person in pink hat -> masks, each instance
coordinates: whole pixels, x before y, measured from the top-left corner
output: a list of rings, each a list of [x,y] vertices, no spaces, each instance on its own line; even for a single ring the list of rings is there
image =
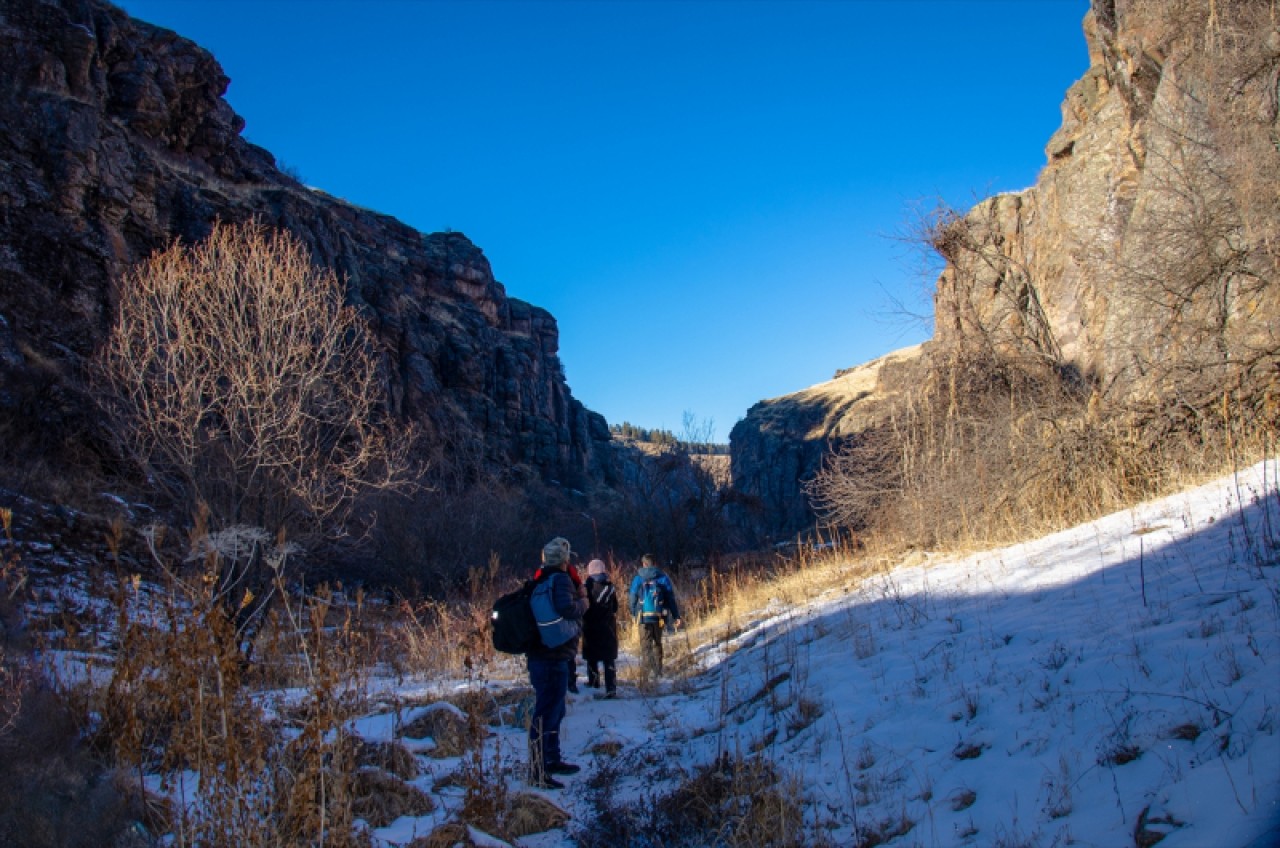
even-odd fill
[[[598,689],[603,681],[605,692],[597,697],[616,698],[616,661],[618,653],[618,638],[616,618],[618,600],[605,563],[596,558],[588,564],[588,575],[585,585],[587,591],[588,607],[583,616],[583,632],[582,655],[588,666],[588,680],[586,685]],[[603,666],[603,680],[600,674]]]

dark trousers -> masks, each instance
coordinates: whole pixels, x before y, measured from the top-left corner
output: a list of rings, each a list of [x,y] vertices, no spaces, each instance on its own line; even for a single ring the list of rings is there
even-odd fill
[[[606,693],[616,693],[616,664],[614,660],[588,660],[588,686],[599,687],[601,683],[600,667],[603,666],[603,681]]]
[[[560,737],[560,727],[566,712],[566,696],[568,681],[568,664],[564,659],[544,660],[529,656],[528,663],[530,681],[535,693],[535,702],[529,730],[530,774],[536,778],[545,776],[544,768],[548,764],[561,762]]]
[[[653,622],[642,622],[642,657],[644,665],[655,674],[661,674],[663,667],[663,648],[662,641],[665,623],[660,620]]]

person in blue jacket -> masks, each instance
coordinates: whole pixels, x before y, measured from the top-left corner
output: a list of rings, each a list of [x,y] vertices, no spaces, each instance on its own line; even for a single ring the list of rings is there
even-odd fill
[[[581,767],[563,760],[560,744],[560,729],[565,714],[570,662],[575,658],[583,614],[588,606],[584,588],[575,585],[566,572],[570,557],[570,546],[568,540],[558,537],[545,544],[542,553],[542,564],[530,602],[538,626],[542,644],[527,653],[527,664],[530,681],[535,693],[535,702],[529,728],[529,785],[540,788],[555,789],[564,787],[553,775],[577,774]]]
[[[663,652],[662,639],[664,630],[671,623],[678,629],[682,622],[673,585],[669,577],[657,566],[655,558],[649,554],[642,556],[642,566],[631,582],[629,593],[629,605],[632,618],[636,620],[642,629],[643,664],[647,671],[654,674],[661,674],[663,669]]]

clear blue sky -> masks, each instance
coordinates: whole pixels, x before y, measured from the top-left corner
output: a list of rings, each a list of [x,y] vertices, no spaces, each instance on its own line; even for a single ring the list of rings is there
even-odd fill
[[[1059,125],[1062,96],[1089,64],[1081,24],[1089,0],[651,0],[647,2],[508,0],[457,2],[442,0],[125,0],[119,4],[133,16],[174,30],[213,51],[232,81],[226,98],[247,123],[244,134],[300,174],[304,182],[427,231],[462,231],[483,250],[509,294],[546,308],[558,318],[565,375],[576,397],[609,420],[681,431],[686,411],[722,438],[754,402],[801,389],[931,334],[931,324],[896,318],[895,299],[928,316],[931,286],[916,255],[898,239],[915,207],[936,197],[966,209],[982,196],[1030,186],[1045,161],[1043,147]]]

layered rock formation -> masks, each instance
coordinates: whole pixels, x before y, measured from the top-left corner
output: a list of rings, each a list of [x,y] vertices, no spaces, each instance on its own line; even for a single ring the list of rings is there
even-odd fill
[[[1280,425],[1280,148],[1280,31],[1266,3],[1201,3],[1178,0],[1095,0],[1083,23],[1092,67],[1065,95],[1062,126],[1047,144],[1047,164],[1032,189],[991,198],[964,214],[941,214],[930,237],[948,263],[936,286],[934,339],[925,345],[925,357],[973,356],[1009,360],[1062,377],[1093,396],[1096,407],[1169,421],[1209,414],[1229,391],[1238,409]],[[731,434],[734,486],[764,502],[781,519],[769,531],[793,533],[814,518],[799,484],[817,472],[829,446],[873,427],[884,398],[905,387],[891,369],[877,378],[875,390],[854,405],[820,387],[756,405]]]
[[[181,36],[135,20],[100,0],[4,0],[0,5],[0,252],[0,421],[6,447],[66,464],[96,435],[94,416],[80,390],[83,368],[112,321],[113,287],[128,267],[175,240],[198,241],[216,219],[235,223],[253,218],[294,232],[312,249],[316,262],[333,268],[349,283],[349,300],[361,306],[390,355],[390,402],[397,414],[478,457],[477,462],[579,487],[607,476],[610,433],[603,418],[586,410],[569,392],[558,356],[558,330],[549,312],[508,296],[480,250],[459,233],[423,235],[397,221],[305,187],[279,169],[271,155],[240,137],[244,122],[222,98],[229,81],[212,55]]]

